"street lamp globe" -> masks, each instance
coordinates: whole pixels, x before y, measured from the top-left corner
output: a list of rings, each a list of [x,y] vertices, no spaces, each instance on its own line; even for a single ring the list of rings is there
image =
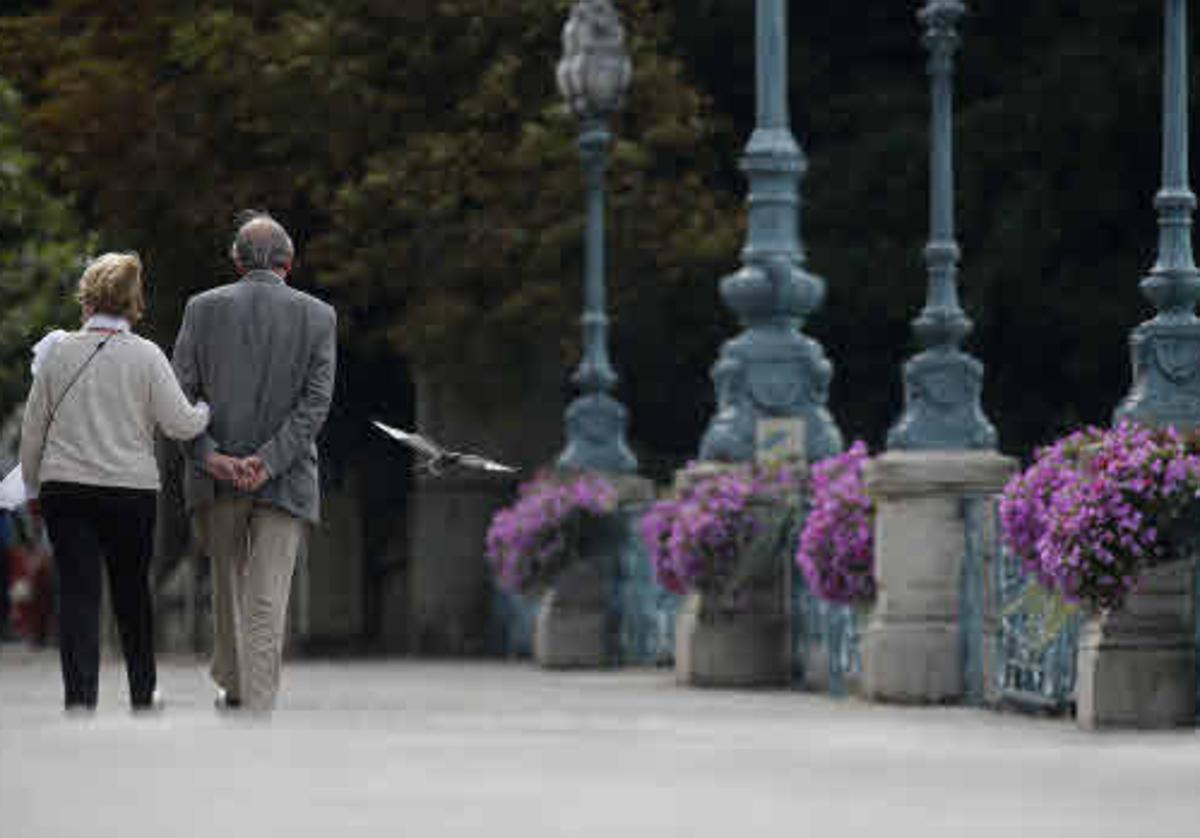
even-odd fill
[[[563,29],[564,53],[557,67],[558,86],[570,108],[582,123],[578,143],[585,176],[587,211],[584,276],[583,349],[580,363],[571,380],[581,389],[565,413],[567,446],[558,460],[559,468],[630,474],[636,470],[637,462],[624,439],[628,411],[611,394],[618,380],[609,359],[607,347],[608,318],[605,312],[604,249],[604,177],[611,138],[606,119],[620,107],[631,78],[631,63],[624,47],[625,32],[611,0],[577,0]]]
[[[601,119],[621,108],[632,74],[632,65],[625,48],[625,31],[611,0],[580,0],[573,8],[563,30],[563,55],[557,67],[557,79],[559,90],[573,112],[582,119]]]

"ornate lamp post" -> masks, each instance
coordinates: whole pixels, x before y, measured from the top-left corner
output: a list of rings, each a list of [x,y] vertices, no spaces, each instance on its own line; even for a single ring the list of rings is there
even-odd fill
[[[757,421],[764,417],[797,417],[804,421],[805,454],[810,461],[831,455],[842,449],[841,436],[826,408],[832,368],[820,345],[800,331],[806,318],[820,305],[824,295],[824,282],[804,269],[805,256],[799,235],[799,183],[807,163],[791,132],[788,104],[786,0],[756,0],[756,127],[741,161],[750,183],[748,240],[742,252],[743,268],[721,281],[721,296],[738,317],[744,331],[724,345],[712,372],[719,406],[701,441],[700,456],[704,460],[741,461],[753,459]]]
[[[931,79],[930,222],[931,236],[925,250],[928,275],[927,301],[912,326],[923,349],[904,365],[905,410],[888,435],[888,448],[932,450],[990,449],[996,446],[996,432],[984,415],[980,405],[983,365],[959,349],[973,325],[960,306],[956,282],[960,251],[955,238],[953,128],[953,58],[960,42],[956,26],[966,10],[961,0],[928,0],[917,16],[925,27],[924,42],[930,53],[928,69]]]
[[[1189,184],[1188,141],[1188,49],[1187,0],[1165,0],[1164,36],[1163,147],[1162,186],[1154,201],[1159,214],[1158,259],[1140,285],[1142,292],[1156,308],[1156,317],[1137,326],[1130,335],[1133,380],[1130,392],[1115,412],[1115,419],[1129,418],[1151,424],[1191,427],[1200,425],[1200,323],[1194,312],[1200,290],[1200,273],[1195,265],[1191,239],[1192,216],[1197,202]]]
[[[638,463],[625,442],[626,408],[610,395],[618,380],[608,358],[604,287],[604,175],[612,137],[607,126],[608,117],[620,107],[631,78],[631,63],[625,51],[623,26],[610,0],[578,0],[563,30],[564,54],[557,67],[558,87],[573,112],[580,118],[582,126],[579,142],[587,184],[587,221],[582,359],[572,378],[580,391],[565,413],[567,444],[558,461],[559,468],[614,472],[635,472]]]
[[[931,78],[930,237],[925,250],[928,273],[927,301],[912,326],[923,348],[904,366],[905,410],[888,435],[889,450],[867,464],[864,476],[876,505],[876,582],[880,593],[863,634],[863,693],[870,698],[922,703],[961,700],[980,704],[986,693],[985,669],[988,611],[984,596],[986,568],[994,561],[990,539],[980,537],[995,509],[987,499],[999,492],[1014,471],[1017,462],[994,451],[996,433],[981,411],[982,365],[959,348],[972,326],[959,303],[956,282],[959,253],[954,230],[953,106],[953,61],[959,42],[956,26],[966,10],[961,0],[925,0],[918,15],[930,57],[928,69]]]
[[[1130,392],[1114,412],[1114,420],[1130,419],[1150,425],[1192,428],[1200,425],[1200,321],[1194,312],[1200,284],[1191,241],[1192,218],[1197,202],[1189,184],[1188,145],[1188,28],[1186,0],[1164,0],[1164,45],[1162,159],[1162,185],[1155,198],[1159,227],[1157,260],[1140,285],[1143,294],[1157,309],[1154,317],[1131,330],[1132,382]],[[1200,568],[1194,569],[1187,552],[1181,551],[1169,560],[1145,571],[1124,609],[1086,620],[1080,633],[1077,662],[1077,723],[1084,728],[1112,727],[1169,728],[1195,724],[1197,701],[1197,625],[1194,606]]]

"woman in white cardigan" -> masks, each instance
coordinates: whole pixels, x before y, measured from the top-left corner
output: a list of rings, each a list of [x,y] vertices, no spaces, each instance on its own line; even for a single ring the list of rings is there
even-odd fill
[[[77,294],[85,320],[82,330],[64,335],[43,353],[25,408],[20,451],[22,472],[30,495],[37,495],[59,572],[60,652],[67,710],[95,710],[98,692],[100,573],[101,557],[105,565],[128,676],[131,706],[139,711],[155,707],[156,671],[153,641],[153,614],[149,580],[159,476],[154,451],[155,428],[175,439],[192,439],[207,427],[209,412],[206,403],[189,404],[159,346],[130,332],[143,311],[142,267],[137,255],[108,253],[89,263],[80,280]]]

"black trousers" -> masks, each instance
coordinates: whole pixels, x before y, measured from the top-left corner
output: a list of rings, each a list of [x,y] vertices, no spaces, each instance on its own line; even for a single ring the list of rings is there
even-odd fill
[[[152,599],[148,580],[155,525],[156,492],[150,491],[48,481],[40,489],[40,503],[58,569],[60,652],[66,707],[94,707],[97,700],[99,666],[100,566],[102,559],[107,571],[111,596],[126,665],[131,702],[134,707],[150,706],[156,683]]]

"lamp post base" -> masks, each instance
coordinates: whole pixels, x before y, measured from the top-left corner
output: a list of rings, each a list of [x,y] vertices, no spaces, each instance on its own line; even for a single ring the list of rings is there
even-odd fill
[[[565,414],[567,445],[557,462],[557,467],[566,470],[581,470],[611,473],[631,473],[637,470],[637,461],[625,442],[625,430],[627,423],[627,409],[616,400],[604,393],[592,393],[579,396],[570,404]]]
[[[1116,410],[1114,416],[1115,421],[1127,419],[1144,424],[1159,426],[1171,425],[1184,429],[1200,427],[1200,322],[1193,318],[1191,322],[1164,323],[1153,320],[1143,323],[1134,329],[1129,338],[1132,357],[1133,383],[1130,393]]]
[[[800,417],[805,423],[805,455],[807,460],[816,461],[839,453],[843,447],[842,437],[826,406],[828,390],[832,369],[820,344],[790,326],[766,325],[753,327],[725,344],[712,374],[717,395],[718,411],[709,424],[701,442],[700,459],[708,461],[743,462],[754,460],[757,419],[769,417]]]
[[[990,450],[996,447],[996,430],[983,414],[981,404],[983,366],[977,360],[958,350],[942,348],[924,351],[911,358],[904,366],[905,412],[888,434],[888,448],[895,450]]]

